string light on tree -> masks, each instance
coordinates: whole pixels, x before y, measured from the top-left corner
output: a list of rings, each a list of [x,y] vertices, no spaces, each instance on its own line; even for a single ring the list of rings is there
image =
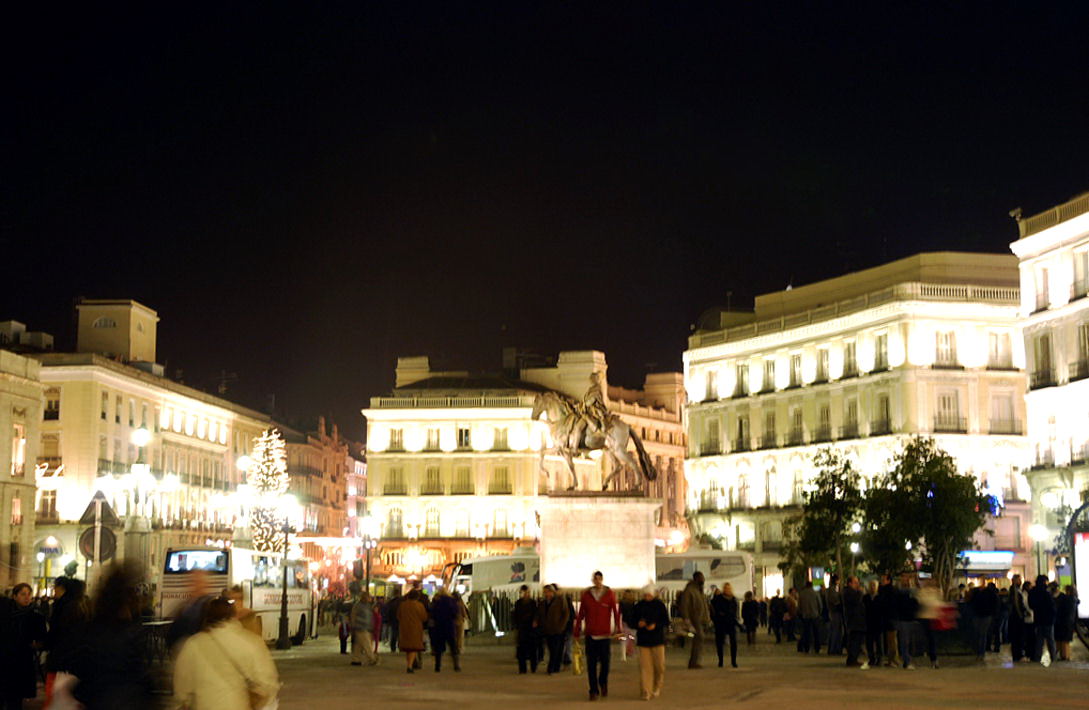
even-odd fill
[[[264,431],[256,440],[247,473],[247,482],[257,495],[258,503],[252,510],[250,523],[255,549],[266,552],[282,550],[281,530],[283,525],[283,517],[278,500],[288,491],[289,479],[287,468],[285,443],[279,430],[271,428]]]

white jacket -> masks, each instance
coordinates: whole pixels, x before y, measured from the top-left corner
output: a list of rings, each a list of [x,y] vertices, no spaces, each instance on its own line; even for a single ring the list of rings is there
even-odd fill
[[[270,701],[275,698],[280,686],[276,667],[269,651],[260,637],[244,629],[237,620],[231,619],[209,630],[198,633],[186,640],[175,662],[174,671],[174,706],[195,710],[250,710],[249,691],[254,691]]]

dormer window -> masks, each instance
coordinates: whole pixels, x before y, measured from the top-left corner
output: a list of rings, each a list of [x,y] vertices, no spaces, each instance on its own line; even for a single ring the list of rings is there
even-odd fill
[[[117,328],[117,322],[112,318],[103,316],[95,320],[92,325],[93,328]]]

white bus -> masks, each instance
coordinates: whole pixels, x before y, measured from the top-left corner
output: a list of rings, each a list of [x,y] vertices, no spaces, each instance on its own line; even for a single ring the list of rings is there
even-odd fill
[[[243,548],[187,547],[167,549],[159,587],[159,613],[164,620],[175,617],[190,593],[190,572],[201,570],[208,575],[209,594],[217,594],[235,585],[242,586],[244,603],[261,617],[263,636],[267,642],[278,637],[283,577],[282,554],[259,552]],[[287,560],[289,629],[296,644],[301,643],[315,628],[315,609],[308,564],[301,560]]]

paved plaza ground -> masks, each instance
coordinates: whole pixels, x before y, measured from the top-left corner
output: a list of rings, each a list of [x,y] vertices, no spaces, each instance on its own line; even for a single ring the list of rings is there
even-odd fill
[[[941,659],[941,668],[935,671],[924,661],[916,671],[882,668],[864,671],[844,668],[842,659],[798,654],[785,643],[778,647],[762,635],[755,649],[741,648],[738,669],[717,669],[713,646],[701,670],[687,670],[687,652],[670,648],[663,697],[649,702],[639,701],[637,660],[621,661],[615,647],[608,705],[683,708],[719,708],[722,704],[796,709],[869,707],[892,708],[977,708],[997,705],[1042,708],[1089,708],[1089,656],[1083,647],[1076,650],[1075,661],[1045,668],[1037,664],[1011,664],[1008,652],[991,654],[983,667],[964,656]],[[423,671],[405,674],[403,655],[390,656],[384,647],[379,667],[353,667],[338,652],[336,641],[328,637],[306,642],[305,646],[275,654],[284,684],[280,707],[286,710],[300,709],[333,710],[366,707],[422,707],[433,705],[456,708],[557,708],[587,705],[587,678],[566,672],[549,678],[541,669],[536,675],[517,675],[513,646],[473,645],[466,650],[461,674],[445,668],[436,675],[428,657]]]

